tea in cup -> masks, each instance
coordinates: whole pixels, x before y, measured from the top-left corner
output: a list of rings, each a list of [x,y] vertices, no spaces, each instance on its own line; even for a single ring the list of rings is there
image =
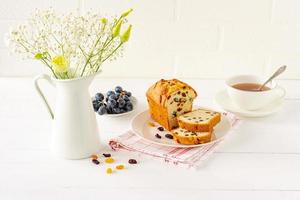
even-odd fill
[[[260,89],[264,80],[257,76],[251,75],[237,75],[239,76],[234,76],[226,80],[226,84],[227,92],[229,96],[235,105],[242,109],[249,110],[256,110],[261,109],[274,102],[284,97],[286,92],[283,88],[277,85],[275,81],[269,83]]]

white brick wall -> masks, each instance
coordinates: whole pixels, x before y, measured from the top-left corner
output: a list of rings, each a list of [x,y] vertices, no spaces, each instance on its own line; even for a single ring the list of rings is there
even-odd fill
[[[13,56],[9,56],[2,39],[11,24],[15,24],[27,18],[30,12],[36,8],[46,8],[51,6],[60,11],[65,12],[76,8],[93,9],[108,15],[118,13],[130,7],[134,8],[134,13],[130,16],[130,20],[134,27],[132,38],[126,49],[124,57],[115,62],[105,64],[102,76],[107,77],[168,77],[221,78],[240,73],[248,73],[265,75],[271,73],[278,65],[288,64],[288,71],[281,77],[285,79],[300,79],[300,0],[294,0],[155,0],[16,0],[2,0],[0,7],[0,76],[32,76],[47,70],[42,65],[34,61],[23,61]]]

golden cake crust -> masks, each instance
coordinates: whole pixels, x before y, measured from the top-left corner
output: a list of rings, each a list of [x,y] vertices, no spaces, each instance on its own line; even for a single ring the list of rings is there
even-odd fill
[[[177,143],[182,144],[189,145],[193,145],[206,143],[211,141],[212,133],[213,132],[190,132],[186,130],[181,128],[178,128],[171,131],[174,139]],[[184,132],[179,132],[182,131]]]
[[[191,90],[194,95],[194,99],[197,95],[196,91],[192,88],[192,87],[185,83],[176,79],[167,80],[161,79],[154,84],[147,90],[146,94],[149,107],[149,111],[152,118],[159,123],[168,130],[171,130],[177,127],[172,127],[168,116],[168,111],[166,103],[173,93],[174,93],[181,90]]]
[[[165,106],[165,103],[168,97],[173,93],[179,90],[188,88],[192,90],[195,94],[195,97],[197,97],[197,93],[196,92],[192,87],[185,83],[177,79],[173,79],[169,80],[161,79],[149,88],[146,93],[147,98],[150,98],[158,104],[162,106]]]

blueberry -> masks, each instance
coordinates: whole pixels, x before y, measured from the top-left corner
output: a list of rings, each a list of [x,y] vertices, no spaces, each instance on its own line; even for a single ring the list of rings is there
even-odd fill
[[[124,95],[121,93],[119,97],[119,99],[124,99]]]
[[[114,91],[108,91],[107,94],[108,97],[112,95],[112,94],[116,94],[115,93]]]
[[[111,94],[109,97],[109,99],[112,99],[117,100],[117,96],[115,94]]]
[[[114,109],[112,110],[114,114],[118,114],[121,113],[121,109],[117,107],[114,107],[116,108],[112,108]]]
[[[118,86],[115,87],[115,92],[121,93],[123,91],[122,87]]]
[[[103,115],[107,113],[107,109],[106,109],[105,105],[103,105],[99,107],[98,113],[99,115]]]
[[[95,104],[99,103],[99,101],[95,99],[94,100],[93,98],[92,103]]]
[[[132,95],[131,92],[128,91],[127,90],[125,94],[129,97],[133,96]]]
[[[126,95],[124,95],[123,98],[125,101],[130,101],[130,98]]]
[[[125,106],[126,102],[124,99],[119,99],[118,102],[119,108],[123,108]]]
[[[107,110],[108,115],[109,114],[113,114],[112,107],[108,105],[106,108]]]
[[[125,106],[127,111],[129,111],[133,110],[133,105],[129,100],[127,103],[126,101],[126,106]]]
[[[128,111],[124,108],[121,108],[120,111],[120,113],[124,113]]]
[[[97,112],[101,104],[101,102],[100,102],[95,99],[95,100],[92,101],[93,107],[95,112]]]
[[[108,101],[108,105],[113,108],[117,105],[117,101],[113,99],[109,99]]]
[[[117,99],[121,97],[120,95],[122,94],[117,92],[115,94],[117,98]]]
[[[105,96],[101,93],[96,93],[95,98],[95,99],[99,101],[103,101],[104,97]]]

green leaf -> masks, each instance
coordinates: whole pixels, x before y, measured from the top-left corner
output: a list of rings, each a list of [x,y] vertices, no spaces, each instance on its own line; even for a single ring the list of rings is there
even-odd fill
[[[121,14],[121,17],[125,17],[129,15],[133,10],[131,7],[130,9],[129,9]]]
[[[128,41],[130,37],[132,25],[129,25],[129,26],[125,32],[121,35],[121,39],[120,37],[122,43],[124,43]]]
[[[43,58],[43,54],[41,53],[37,53],[34,57],[35,59],[39,59],[38,60]]]
[[[119,35],[121,27],[123,21],[121,20],[120,20],[113,29],[112,32],[112,37],[114,38]]]
[[[102,22],[100,23],[107,24],[107,19],[106,18],[102,18],[100,21]]]

